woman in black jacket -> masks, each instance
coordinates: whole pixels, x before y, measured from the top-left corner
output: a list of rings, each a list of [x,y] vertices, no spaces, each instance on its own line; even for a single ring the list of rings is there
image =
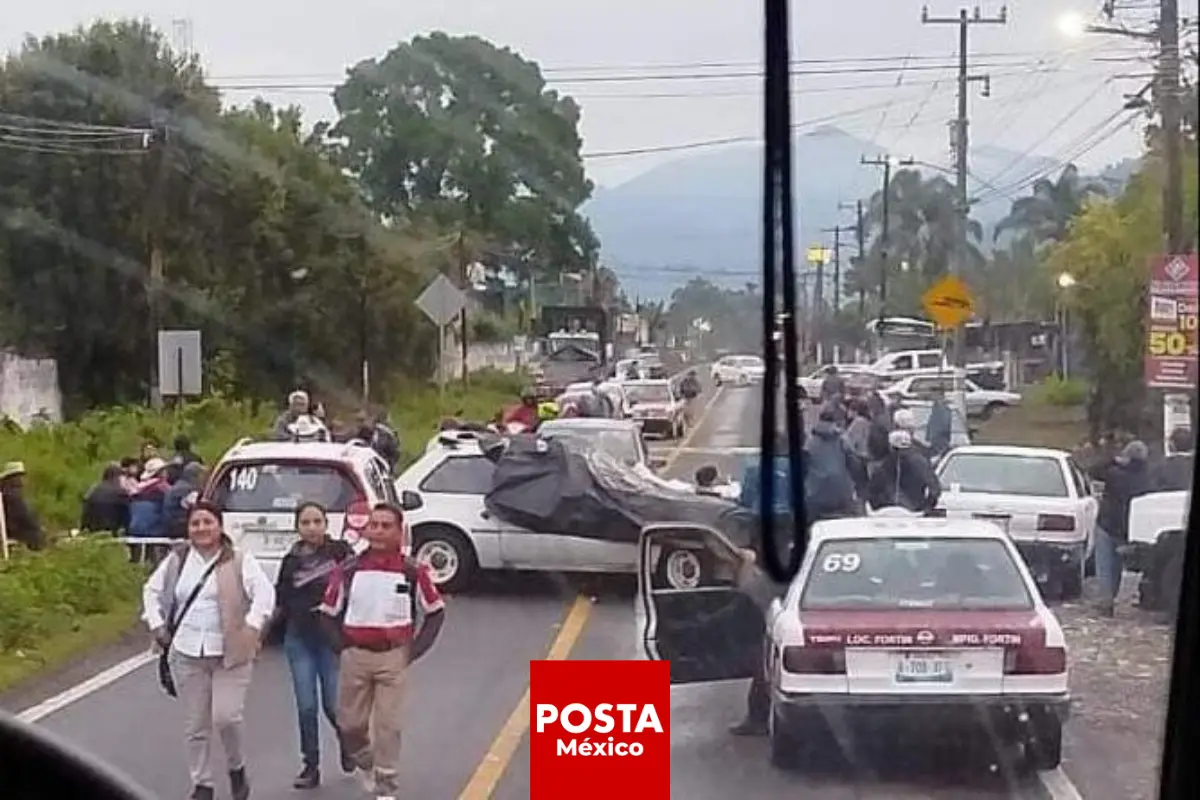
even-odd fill
[[[276,586],[277,616],[284,627],[284,650],[292,677],[298,717],[302,758],[302,769],[292,785],[299,789],[311,789],[320,785],[319,730],[319,708],[336,730],[337,717],[338,657],[320,626],[318,610],[328,579],[334,567],[353,554],[347,543],[328,537],[326,511],[319,503],[305,502],[296,509],[296,523],[299,539],[282,560]],[[344,749],[340,754],[342,771],[352,773],[354,766]]]

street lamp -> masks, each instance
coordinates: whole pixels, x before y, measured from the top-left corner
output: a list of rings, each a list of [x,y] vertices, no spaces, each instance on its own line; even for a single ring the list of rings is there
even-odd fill
[[[1057,283],[1060,288],[1065,290],[1070,288],[1076,284],[1077,282],[1076,278],[1068,272],[1064,271],[1057,276]]]
[[[1159,38],[1158,31],[1140,31],[1112,25],[1100,25],[1089,23],[1083,15],[1076,11],[1069,11],[1058,18],[1058,27],[1061,33],[1068,38],[1077,39],[1087,34],[1106,34],[1122,36],[1129,38],[1158,42]]]
[[[1059,334],[1060,344],[1060,356],[1063,380],[1069,379],[1069,313],[1067,307],[1060,296],[1057,301],[1060,330]],[[1057,276],[1056,283],[1064,294],[1077,284],[1077,280],[1071,273],[1064,271]]]

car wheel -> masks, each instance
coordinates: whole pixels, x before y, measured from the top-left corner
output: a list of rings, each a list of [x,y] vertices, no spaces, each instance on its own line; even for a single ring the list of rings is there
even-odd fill
[[[413,533],[413,557],[416,562],[429,565],[435,583],[446,592],[459,592],[466,588],[473,579],[478,567],[478,560],[472,545],[460,531],[445,525],[424,525],[415,529]]]
[[[1045,719],[1034,725],[1024,742],[1024,757],[1030,768],[1037,771],[1053,770],[1059,767],[1062,759],[1062,723],[1055,719]]]
[[[993,402],[984,407],[979,413],[978,418],[982,421],[990,420],[996,411],[1006,408],[1006,404],[999,402]]]
[[[789,730],[773,708],[769,716],[768,727],[769,761],[771,765],[777,768],[790,771],[798,769],[803,766],[805,759],[805,754],[802,741]]]
[[[1059,579],[1059,597],[1062,602],[1069,602],[1077,600],[1083,596],[1084,580],[1084,565],[1082,559],[1081,561],[1063,567]]]
[[[659,562],[660,582],[672,589],[694,589],[704,585],[711,579],[711,568],[704,553],[684,548],[666,550]]]

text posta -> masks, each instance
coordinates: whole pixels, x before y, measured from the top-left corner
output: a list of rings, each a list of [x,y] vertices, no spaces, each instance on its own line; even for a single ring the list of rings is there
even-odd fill
[[[600,734],[612,733],[620,723],[618,732],[624,734],[640,734],[645,732],[664,733],[663,728],[654,705],[616,704],[603,703],[591,708],[581,703],[571,703],[560,709],[552,704],[538,704],[536,710],[536,729],[539,734],[545,732],[546,726],[556,723],[569,733],[578,734],[589,731]]]

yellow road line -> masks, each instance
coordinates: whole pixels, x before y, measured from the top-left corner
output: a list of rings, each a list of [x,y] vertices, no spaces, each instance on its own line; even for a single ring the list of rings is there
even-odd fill
[[[666,460],[665,468],[669,469],[679,457],[682,451],[690,446],[691,442],[709,416],[717,401],[724,394],[725,386],[719,386],[706,403],[690,428],[685,435],[671,451]]]
[[[490,798],[516,752],[529,724],[530,691],[528,685],[519,702],[502,727],[466,786],[459,796],[459,800],[486,800]],[[577,596],[549,650],[545,660],[566,660],[582,633],[591,611],[592,605],[590,600],[583,596]]]

